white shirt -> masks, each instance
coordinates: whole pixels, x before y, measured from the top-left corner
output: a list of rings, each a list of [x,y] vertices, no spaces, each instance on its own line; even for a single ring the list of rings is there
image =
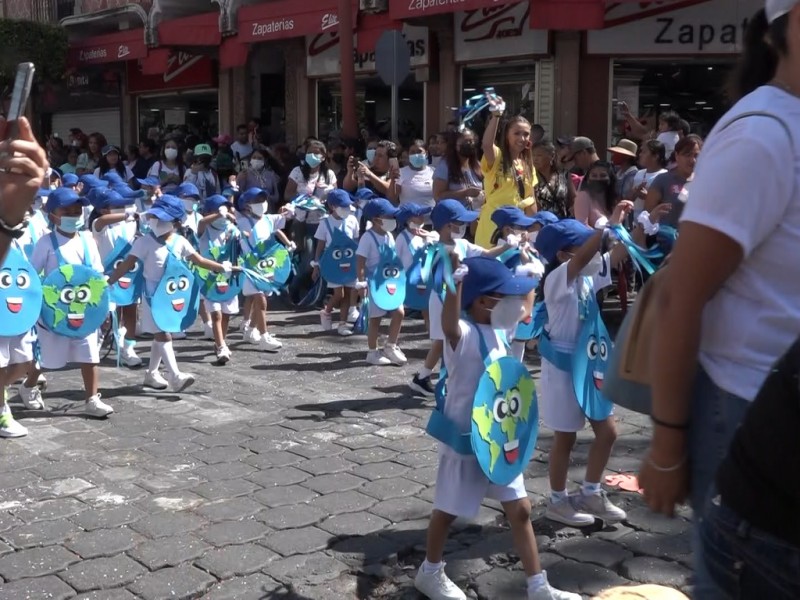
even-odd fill
[[[633,188],[635,192],[641,184],[645,183],[645,191],[649,190],[651,184],[656,177],[661,174],[668,171],[665,169],[661,169],[657,171],[649,172],[645,169],[640,169],[633,178]],[[634,201],[634,217],[636,218],[644,209],[644,199],[637,197]]]
[[[414,256],[420,249],[424,247],[426,243],[426,239],[420,236],[415,235],[407,229],[397,235],[396,244],[396,252],[406,271],[412,266]]]
[[[315,232],[314,239],[323,241],[327,247],[331,242],[332,237],[327,224],[328,222],[332,229],[341,229],[351,240],[358,240],[359,236],[359,222],[355,215],[350,214],[343,221],[331,215],[324,218]]]
[[[95,227],[98,221],[95,221],[92,228],[93,235],[99,251],[101,258],[105,260],[110,254],[114,248],[117,239],[123,237],[127,240],[132,243],[138,230],[137,222],[130,222],[122,221],[105,227],[98,232]]]
[[[148,172],[148,177],[153,177],[157,178],[161,181],[162,172],[165,176],[172,175],[180,178],[180,169],[177,165],[173,168],[169,167],[164,161],[156,161]],[[161,191],[165,194],[172,194],[179,184],[175,183],[170,183],[168,184],[161,184]]]
[[[233,153],[235,160],[238,154],[238,160],[245,160],[253,153],[253,149],[252,145],[248,144],[243,144],[237,141],[236,141],[231,144],[231,149]]]
[[[251,253],[251,248],[250,243],[252,239],[255,246],[259,241],[266,240],[273,236],[276,230],[282,229],[285,225],[285,219],[282,215],[276,214],[266,214],[260,219],[251,219],[244,215],[237,216],[237,226],[241,234],[241,248],[244,253]]]
[[[134,178],[134,174],[129,166],[125,165],[125,173],[124,180],[129,183]],[[100,178],[101,176],[100,169],[99,167],[94,170],[94,176]],[[116,169],[110,169],[110,171],[117,172]]]
[[[227,223],[226,228],[218,229],[211,225],[206,226],[203,234],[199,236],[199,250],[203,255],[207,255],[211,247],[221,247],[226,245],[232,237],[238,233],[237,228],[231,222],[226,219]]]
[[[412,169],[409,165],[400,169],[400,178],[398,182],[401,187],[399,202],[401,206],[409,203],[413,203],[432,208],[435,204],[433,197],[432,190],[434,168],[427,165],[420,170]]]
[[[366,258],[365,270],[366,276],[369,278],[374,270],[380,262],[380,246],[387,244],[391,247],[394,247],[394,239],[391,233],[380,235],[371,230],[360,239],[356,255]]]
[[[716,385],[746,400],[754,399],[774,363],[794,342],[800,334],[800,261],[796,260],[800,241],[800,99],[772,86],[763,86],[740,100],[719,122],[707,139],[697,165],[691,193],[692,201],[686,204],[681,220],[696,223],[725,234],[740,245],[744,254],[743,261],[704,308],[699,361]],[[722,129],[735,115],[751,111],[763,111],[778,116],[791,130],[791,140],[778,120],[766,117],[745,117]]]
[[[297,195],[305,194],[314,196],[324,201],[329,191],[337,187],[337,181],[335,173],[329,169],[327,173],[327,180],[323,175],[321,170],[311,173],[307,181],[303,175],[301,168],[297,166],[289,173],[289,178],[297,184]],[[298,222],[305,222],[310,225],[318,224],[324,216],[324,212],[320,210],[315,210],[309,211],[302,209],[297,209],[295,213],[295,217]]]
[[[88,232],[82,232],[71,238],[66,237],[56,230],[55,234],[59,250],[66,264],[80,265],[85,264],[84,258],[85,248],[89,249],[89,263],[92,268],[99,273],[103,272],[102,262],[95,241]],[[39,239],[34,248],[33,254],[30,261],[36,272],[43,273],[43,279],[47,277],[50,273],[60,267],[59,259],[54,250],[51,235],[48,234]]]
[[[184,181],[195,184],[201,196],[201,200],[205,200],[209,196],[220,193],[220,183],[216,174],[210,170],[203,170],[196,173],[187,168],[184,177]]]
[[[666,131],[658,134],[657,139],[660,142],[665,145],[665,154],[668,159],[674,151],[675,146],[680,139],[680,134],[675,131]]]
[[[151,235],[146,235],[135,240],[130,254],[143,262],[143,274],[148,294],[154,293],[164,274],[167,258],[170,252],[169,247],[172,243],[172,252],[177,258],[184,260],[197,252],[186,239],[173,233],[163,244]]]

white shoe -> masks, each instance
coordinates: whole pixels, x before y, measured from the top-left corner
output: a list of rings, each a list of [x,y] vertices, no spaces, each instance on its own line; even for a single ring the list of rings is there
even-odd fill
[[[626,512],[612,503],[609,499],[605,490],[601,490],[599,494],[595,494],[587,495],[580,493],[574,497],[574,505],[576,509],[582,512],[587,513],[602,520],[607,523],[614,523],[623,521],[627,517]]]
[[[260,338],[260,340],[258,344],[260,349],[269,352],[276,352],[282,348],[283,344],[267,332]]]
[[[359,312],[358,308],[353,306],[348,309],[346,321],[349,323],[355,323],[358,319],[360,313]]]
[[[204,333],[203,335],[204,339],[210,340],[214,340],[214,335],[212,325],[210,322],[206,322],[205,324],[204,322],[203,329]]]
[[[98,418],[102,418],[106,417],[114,412],[113,408],[101,400],[100,394],[96,394],[86,401],[84,411],[87,415]]]
[[[548,506],[545,514],[545,518],[573,527],[586,527],[594,524],[595,518],[590,514],[581,511],[576,507],[575,496],[568,496],[557,502],[548,499]]]
[[[240,324],[238,329],[244,333],[246,333],[250,328],[250,322],[247,320],[243,319]]]
[[[27,428],[18,423],[14,418],[8,405],[5,403],[0,411],[0,438],[14,438],[23,437],[28,434]]]
[[[140,357],[135,352],[134,346],[125,345],[120,354],[121,362],[124,365],[130,368],[138,367],[142,365],[142,361]]]
[[[230,361],[232,354],[229,348],[225,345],[216,350],[218,351],[216,353],[218,363],[223,365],[228,363]]]
[[[185,373],[179,373],[174,376],[169,377],[168,381],[171,391],[178,393],[183,391],[196,382],[194,375]]]
[[[255,328],[250,328],[245,335],[245,340],[249,343],[255,345],[259,345],[261,341],[262,337],[261,333]]]
[[[559,590],[551,586],[547,580],[547,575],[545,571],[542,571],[542,574],[545,579],[545,585],[539,588],[534,592],[528,591],[528,600],[582,600],[582,596],[579,594]]]
[[[366,360],[369,364],[379,366],[384,366],[392,364],[391,360],[385,356],[381,350],[370,350],[367,355]]]
[[[28,388],[23,384],[19,386],[18,391],[19,394],[25,407],[30,410],[43,410],[45,407],[41,392],[41,391],[38,387]]]
[[[345,337],[353,335],[353,331],[352,327],[345,323],[342,323],[338,326],[337,331],[338,335]]]
[[[175,340],[183,340],[187,338],[187,336],[185,332],[179,332],[177,333],[172,333],[170,334],[172,339]]]
[[[153,372],[151,371],[146,371],[143,386],[147,388],[158,390],[163,390],[168,389],[169,385],[166,379],[162,377],[158,371]]]
[[[332,328],[332,314],[324,309],[322,309],[319,314],[320,316],[320,321],[323,331],[330,331]]]
[[[443,564],[441,568],[432,573],[425,573],[421,565],[415,579],[415,588],[421,593],[431,600],[466,600],[466,596],[464,592],[453,583],[445,573]]]
[[[42,391],[46,391],[47,387],[47,381],[46,377],[42,374],[40,374],[37,378],[37,384],[36,384],[41,390]]]
[[[388,343],[383,347],[383,353],[385,357],[389,359],[392,364],[399,366],[405,365],[407,362],[407,358],[397,345]]]

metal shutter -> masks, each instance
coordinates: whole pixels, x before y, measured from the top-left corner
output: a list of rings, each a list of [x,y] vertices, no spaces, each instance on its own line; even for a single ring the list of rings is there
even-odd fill
[[[537,74],[536,89],[537,99],[535,104],[536,116],[536,122],[542,125],[551,138],[557,134],[553,131],[554,123],[555,74],[554,59],[542,59],[537,62]]]
[[[52,117],[52,131],[59,134],[62,139],[67,140],[70,128],[79,128],[88,135],[94,132],[99,132],[105,136],[109,144],[120,145],[122,140],[121,135],[121,115],[119,109],[105,109],[103,110],[55,113]]]

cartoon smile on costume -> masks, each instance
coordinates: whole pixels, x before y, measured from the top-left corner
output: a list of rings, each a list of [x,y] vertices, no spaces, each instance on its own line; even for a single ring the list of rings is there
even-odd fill
[[[83,265],[65,264],[49,274],[43,282],[44,303],[41,312],[42,320],[47,328],[56,333],[67,337],[82,338],[97,330],[106,319],[109,309],[109,287],[104,279],[92,269]]]
[[[252,252],[244,257],[244,267],[255,273],[255,277],[250,277],[251,282],[260,291],[267,293],[278,292],[284,287],[291,273],[291,260],[288,249],[274,239],[258,242]]]
[[[380,260],[369,280],[369,289],[371,301],[379,308],[386,311],[394,310],[403,305],[406,293],[406,278],[402,263],[393,248],[383,244],[381,248]]]
[[[43,300],[43,292],[40,278],[27,260],[23,252],[12,246],[0,270],[0,336],[14,336],[24,334],[34,326],[40,314]]]
[[[320,259],[320,273],[327,282],[338,285],[352,283],[355,279],[355,255],[357,248],[357,244],[338,228],[333,230],[330,243],[326,248]]]

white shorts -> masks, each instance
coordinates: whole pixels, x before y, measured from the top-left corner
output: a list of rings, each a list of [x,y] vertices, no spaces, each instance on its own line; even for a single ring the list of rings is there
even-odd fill
[[[335,284],[327,283],[327,289],[336,289],[341,288],[343,287],[348,289],[349,290],[353,289],[355,286],[355,281],[354,281],[347,284]]]
[[[70,364],[99,364],[98,332],[94,332],[84,338],[73,338],[57,335],[40,326],[37,328],[42,368],[49,370],[60,369]]]
[[[22,364],[33,361],[33,342],[35,338],[32,331],[18,336],[8,337],[0,337],[0,368],[5,368],[11,365]]]
[[[586,418],[578,403],[570,374],[557,368],[547,361],[542,360],[538,398],[539,412],[540,418],[547,427],[555,431],[571,433],[581,431],[585,426]]]
[[[433,341],[444,341],[444,335],[442,329],[441,320],[443,308],[443,303],[437,294],[431,293],[429,300],[428,310],[429,326],[429,338]]]
[[[203,298],[203,302],[207,310],[211,313],[215,312],[227,315],[237,315],[239,311],[239,300],[237,295],[227,302],[212,302]]]
[[[160,329],[153,320],[151,308],[148,302],[144,300],[139,311],[139,333],[154,334],[161,333]]]
[[[244,282],[242,292],[245,297],[250,297],[265,293],[257,289],[247,278]]]
[[[474,456],[461,456],[440,444],[439,459],[434,502],[434,508],[442,512],[458,517],[471,519],[478,515],[482,501],[487,497],[503,503],[528,497],[524,484],[524,479],[521,474],[507,486],[493,485],[483,472]]]

